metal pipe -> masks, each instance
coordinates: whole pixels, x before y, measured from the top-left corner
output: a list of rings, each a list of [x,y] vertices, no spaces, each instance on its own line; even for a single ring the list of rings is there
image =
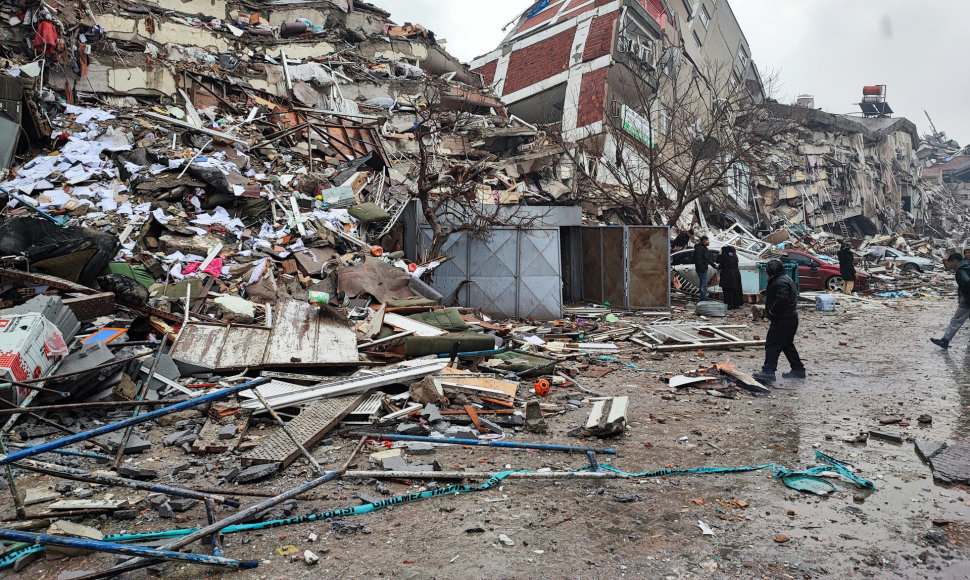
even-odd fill
[[[498,474],[491,472],[442,471],[432,472],[384,471],[355,470],[346,472],[346,477],[356,477],[380,479],[490,479]],[[512,472],[505,476],[509,478],[522,479],[592,479],[627,478],[627,476],[612,472],[598,472],[583,471],[579,472]]]
[[[139,424],[172,413],[215,401],[269,382],[269,378],[261,378],[241,384],[233,386],[174,405],[160,409],[105,426],[31,447],[23,450],[0,457],[0,465],[4,465],[82,441],[126,428],[130,425]]]
[[[288,437],[298,448],[305,458],[310,462],[315,474],[319,475],[323,472],[322,468],[313,456],[299,440],[293,432],[278,415],[269,403],[259,391],[258,389],[252,389],[252,392],[263,405],[266,410]]]
[[[182,561],[199,564],[240,568],[254,568],[258,565],[258,561],[243,561],[221,557],[202,555],[108,542],[87,539],[19,531],[7,529],[0,529],[0,539],[29,542],[49,546],[56,546],[161,559]]]
[[[24,514],[23,520],[52,519],[61,519],[70,517],[91,516],[99,515],[113,511],[113,510],[102,508],[92,508],[94,509],[67,510],[33,514],[33,513]],[[7,522],[18,521],[17,516],[5,516],[0,521]]]
[[[71,410],[77,409],[80,410],[96,408],[106,408],[129,407],[141,405],[150,406],[163,406],[188,401],[188,398],[176,398],[167,400],[147,401],[108,401],[84,403],[71,403],[59,405],[51,405],[24,407],[16,407],[0,409],[0,416],[4,415],[24,413],[26,409],[36,412],[50,411]],[[0,398],[0,403],[7,402]]]
[[[449,445],[469,445],[524,449],[573,452],[586,452],[591,451],[595,453],[610,454],[616,455],[616,450],[608,449],[535,443],[451,438],[444,438],[410,435],[368,433],[364,436],[369,438],[396,441],[418,441]]]
[[[0,384],[0,388],[15,386],[35,391],[58,395],[63,398],[69,397],[71,393],[63,391],[59,391],[43,387],[35,386],[34,385],[11,380],[8,380]]]
[[[241,521],[245,521],[259,513],[342,475],[339,471],[329,471],[315,479],[311,480],[283,493],[258,503],[219,521],[208,525],[163,546],[160,550],[177,550],[194,542],[216,533],[229,526]],[[79,578],[76,580],[92,580],[114,576],[123,573],[152,565],[152,560],[140,559],[100,572]]]
[[[209,499],[231,507],[239,507],[239,502],[228,498],[224,495],[218,495],[160,484],[104,474],[96,473],[86,470],[42,462],[30,459],[25,459],[16,463],[17,467],[66,479],[85,481],[107,485],[128,487],[138,489],[182,497],[202,500]]]
[[[68,378],[91,371],[101,369],[144,357],[152,353],[152,351],[146,351],[139,354],[105,363],[77,371],[33,379],[29,379],[19,382],[23,384],[29,384],[46,381],[55,381],[64,378]]]
[[[166,342],[164,335],[155,352],[152,364],[147,376],[139,385],[138,391],[135,398],[136,401],[141,401],[145,399],[147,395],[151,381],[154,376],[157,366],[161,358],[161,352]],[[124,431],[117,450],[111,465],[112,469],[117,469],[121,463],[134,426],[130,425]],[[132,417],[137,417],[140,413],[143,407],[139,405],[134,408],[132,412]],[[191,286],[186,284],[186,302],[188,303],[189,296],[191,292]],[[140,369],[136,375],[140,373]]]

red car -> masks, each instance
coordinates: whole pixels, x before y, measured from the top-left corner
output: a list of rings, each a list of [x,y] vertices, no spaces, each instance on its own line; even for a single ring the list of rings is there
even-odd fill
[[[800,290],[840,291],[843,287],[843,280],[838,263],[831,263],[797,250],[783,250],[785,256],[780,258],[784,263],[798,263],[798,282]],[[864,290],[868,288],[869,278],[869,273],[857,268],[855,290]]]

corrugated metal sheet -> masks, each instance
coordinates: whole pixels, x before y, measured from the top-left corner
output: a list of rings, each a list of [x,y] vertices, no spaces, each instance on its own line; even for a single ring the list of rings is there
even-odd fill
[[[458,299],[463,306],[479,308],[488,314],[500,318],[514,317],[547,320],[562,317],[562,287],[559,236],[559,228],[523,230],[497,228],[492,231],[491,239],[484,241],[462,234],[452,236],[443,251],[451,259],[437,269],[432,286],[440,293],[448,296],[465,280],[471,281],[459,292]],[[431,231],[422,227],[419,243],[423,251],[430,247]]]
[[[312,366],[350,364],[358,362],[355,331],[346,321],[324,309],[293,300],[280,300],[274,312],[274,325],[272,329],[252,326],[225,326],[193,322],[187,324],[172,349],[171,355],[182,360],[222,370],[229,370],[270,366]]]

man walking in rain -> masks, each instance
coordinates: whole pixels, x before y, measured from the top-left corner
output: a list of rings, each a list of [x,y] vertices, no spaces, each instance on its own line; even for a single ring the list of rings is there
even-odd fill
[[[791,372],[783,373],[782,377],[802,379],[806,378],[806,371],[794,344],[794,340],[798,327],[798,318],[797,311],[798,293],[794,282],[785,272],[781,260],[773,259],[766,264],[766,272],[769,278],[766,291],[765,314],[770,321],[765,344],[765,360],[761,371],[753,374],[754,379],[764,383],[771,383],[775,381],[775,374],[780,353],[784,353],[791,367]]]
[[[970,315],[970,260],[965,259],[958,253],[954,252],[948,255],[944,263],[947,270],[955,270],[955,276],[958,287],[958,307],[949,324],[942,338],[938,339],[934,338],[929,339],[932,343],[944,349],[948,349],[951,339],[962,326]]]

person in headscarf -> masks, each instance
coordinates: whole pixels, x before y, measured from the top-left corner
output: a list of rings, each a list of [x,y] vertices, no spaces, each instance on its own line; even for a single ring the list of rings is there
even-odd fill
[[[723,293],[723,300],[730,310],[742,306],[743,302],[741,275],[739,267],[739,261],[736,250],[733,246],[727,245],[722,247],[718,261],[720,265],[720,283]]]

